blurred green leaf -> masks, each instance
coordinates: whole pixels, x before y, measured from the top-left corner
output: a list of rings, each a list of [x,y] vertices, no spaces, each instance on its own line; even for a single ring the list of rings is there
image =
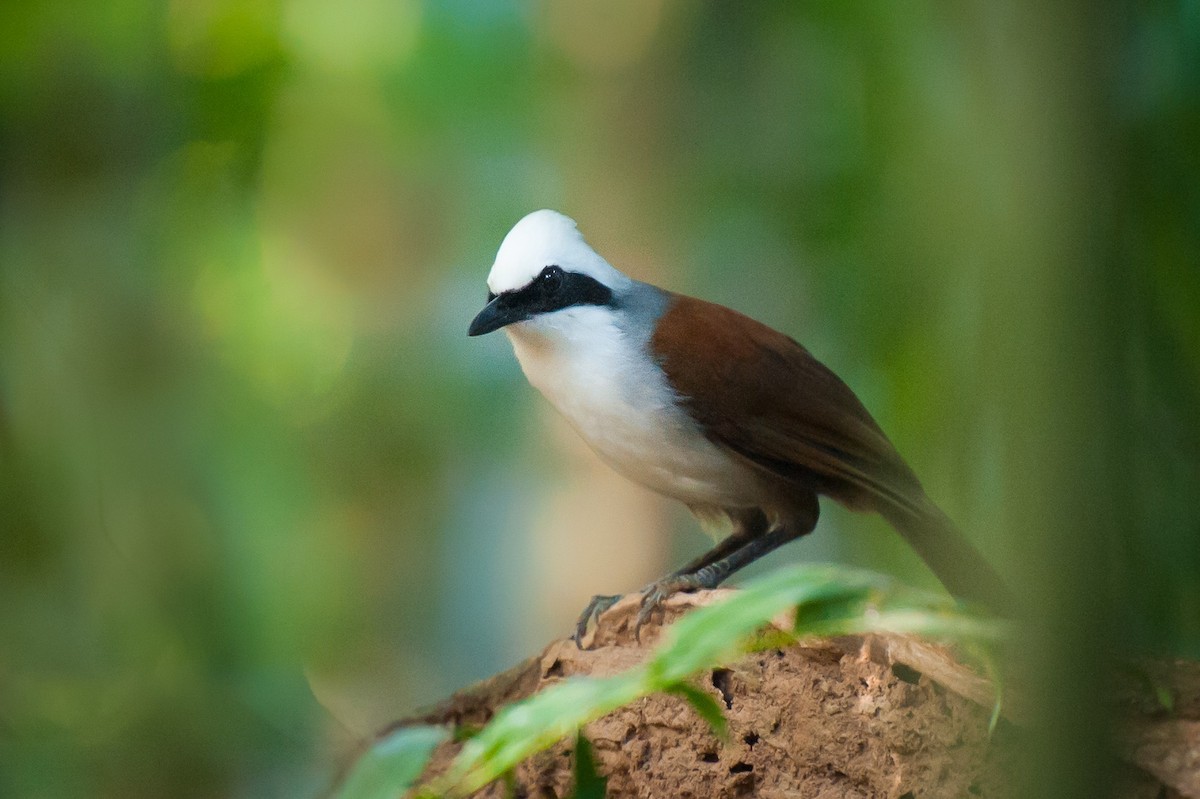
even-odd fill
[[[667,630],[664,642],[647,667],[660,684],[673,684],[702,669],[736,655],[747,639],[777,615],[804,603],[832,596],[863,595],[883,578],[854,570],[821,565],[804,565],[781,569],[752,582],[724,601],[689,613]]]
[[[336,799],[392,799],[410,788],[426,766],[435,748],[451,736],[448,728],[432,726],[417,726],[398,729],[373,744],[369,750],[357,760],[336,794]]]
[[[467,794],[489,783],[533,753],[548,747],[569,734],[573,734],[585,724],[649,692],[643,667],[604,679],[572,678],[500,710],[492,721],[477,735],[465,743],[449,772],[430,786],[434,793]]]
[[[581,732],[576,735],[574,762],[574,769],[575,787],[571,799],[606,799],[607,779],[597,772],[592,745],[588,739]]]
[[[1141,686],[1144,691],[1152,697],[1159,708],[1170,714],[1174,711],[1176,703],[1176,697],[1170,686],[1165,683],[1141,662],[1129,662],[1122,664],[1119,670]]]
[[[720,706],[711,695],[689,682],[682,682],[666,688],[666,692],[683,697],[709,725],[715,735],[723,741],[728,740],[728,723]]]

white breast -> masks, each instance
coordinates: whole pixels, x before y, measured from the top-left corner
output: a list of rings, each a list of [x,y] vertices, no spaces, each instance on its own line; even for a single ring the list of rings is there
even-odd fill
[[[758,505],[759,485],[751,473],[709,441],[679,405],[661,369],[649,359],[641,342],[631,341],[616,325],[612,310],[591,306],[577,306],[505,328],[527,378],[558,410],[602,459],[628,478],[659,493],[675,498],[701,512]]]

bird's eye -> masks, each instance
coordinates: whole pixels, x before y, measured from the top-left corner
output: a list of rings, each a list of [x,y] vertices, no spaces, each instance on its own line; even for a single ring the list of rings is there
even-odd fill
[[[539,276],[539,280],[545,292],[549,294],[554,294],[560,289],[563,281],[563,272],[560,267],[552,265],[543,269]]]

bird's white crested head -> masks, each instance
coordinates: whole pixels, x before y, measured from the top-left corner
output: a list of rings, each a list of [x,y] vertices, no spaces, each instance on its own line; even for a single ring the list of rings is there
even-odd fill
[[[471,322],[467,333],[475,337],[504,327],[509,334],[549,336],[560,339],[585,336],[599,328],[612,327],[617,309],[637,284],[609,264],[587,244],[570,218],[551,210],[540,210],[527,215],[516,224],[502,242],[488,278],[489,295],[487,304]]]
[[[630,284],[631,280],[608,263],[589,246],[579,231],[574,220],[553,210],[544,209],[530,213],[517,222],[501,243],[487,281],[489,290],[497,295],[527,287],[546,267],[557,266],[567,273],[576,273],[592,278],[612,290],[618,290]]]

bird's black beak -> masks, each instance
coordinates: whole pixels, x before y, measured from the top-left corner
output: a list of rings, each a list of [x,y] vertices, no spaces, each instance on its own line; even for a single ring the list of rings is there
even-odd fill
[[[528,318],[528,312],[514,305],[506,295],[502,294],[491,299],[472,321],[468,330],[468,336],[476,336],[486,334],[511,324]]]

